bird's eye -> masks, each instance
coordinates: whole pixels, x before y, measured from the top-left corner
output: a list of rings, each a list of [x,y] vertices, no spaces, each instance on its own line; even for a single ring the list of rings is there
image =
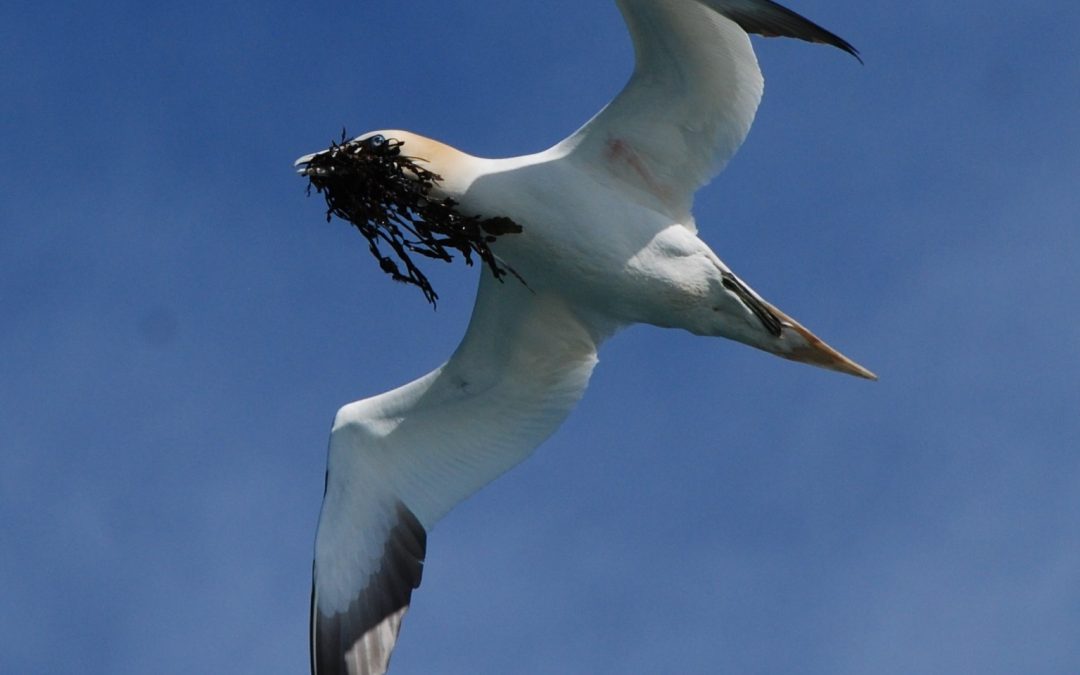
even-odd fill
[[[382,145],[386,142],[386,138],[380,134],[376,134],[368,139],[367,142],[372,146],[377,147]]]

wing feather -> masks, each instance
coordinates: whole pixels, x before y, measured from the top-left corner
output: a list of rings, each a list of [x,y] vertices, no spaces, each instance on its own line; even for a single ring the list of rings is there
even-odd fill
[[[692,227],[691,207],[694,192],[721,171],[743,142],[752,123],[763,92],[763,78],[747,32],[790,37],[833,45],[858,56],[852,45],[790,10],[767,0],[617,0],[634,43],[636,66],[629,82],[611,103],[558,147],[574,161],[585,163],[634,193],[640,201]]]
[[[484,275],[470,327],[460,347],[443,367],[399,389],[345,406],[338,414],[331,436],[326,491],[315,547],[312,602],[312,671],[314,675],[378,675],[385,671],[413,590],[421,583],[427,531],[454,505],[528,456],[560,424],[583,393],[596,360],[596,338],[559,300],[536,296],[518,282],[501,284]]]

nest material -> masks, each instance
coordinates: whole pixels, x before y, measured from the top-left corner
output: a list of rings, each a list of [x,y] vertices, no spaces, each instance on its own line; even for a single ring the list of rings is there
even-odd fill
[[[419,287],[428,301],[434,306],[438,297],[427,278],[410,257],[411,253],[448,262],[453,260],[452,251],[458,251],[468,265],[472,265],[474,255],[487,265],[493,275],[500,280],[509,273],[520,279],[517,273],[496,258],[489,246],[499,236],[520,232],[522,227],[506,217],[483,218],[463,215],[456,210],[457,204],[453,199],[434,199],[429,194],[442,177],[420,166],[414,158],[401,154],[402,141],[375,136],[364,140],[346,141],[343,129],[341,142],[332,142],[329,149],[312,157],[304,171],[309,180],[308,194],[312,187],[325,198],[327,206],[326,218],[328,222],[335,216],[353,224],[368,241],[370,251],[379,262],[381,269],[395,280]],[[384,254],[383,245],[391,250]]]

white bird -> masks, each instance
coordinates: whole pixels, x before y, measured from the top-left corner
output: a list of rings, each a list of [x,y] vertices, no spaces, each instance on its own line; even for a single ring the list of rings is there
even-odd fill
[[[455,505],[524,459],[559,426],[585,391],[602,342],[622,327],[639,322],[732,339],[779,356],[871,379],[876,377],[826,344],[743,283],[698,236],[691,210],[693,194],[726,164],[746,137],[762,95],[763,79],[747,33],[790,37],[833,45],[858,57],[850,43],[769,0],[616,0],[632,35],[637,66],[623,91],[587,124],[554,147],[530,156],[485,160],[407,131],[383,130],[359,137],[378,144],[384,138],[403,142],[402,151],[442,177],[437,194],[455,200],[463,214],[512,218],[524,231],[497,239],[491,249],[526,282],[482,275],[471,320],[461,344],[442,367],[398,389],[343,406],[335,417],[330,438],[324,500],[316,536],[311,613],[311,665],[314,675],[384,674],[413,590],[420,584],[427,532]],[[296,161],[302,175],[316,153]]]

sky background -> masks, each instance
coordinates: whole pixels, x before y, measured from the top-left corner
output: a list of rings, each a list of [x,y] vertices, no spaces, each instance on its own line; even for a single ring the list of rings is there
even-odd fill
[[[754,39],[768,84],[755,127],[727,170],[697,197],[700,235],[759,292],[882,378],[875,384],[783,361],[733,343],[649,327],[627,329],[605,345],[589,391],[563,428],[526,462],[453,511],[430,535],[426,570],[394,656],[392,673],[1080,673],[1080,249],[1080,4],[1046,1],[961,3],[798,0],[790,5],[858,46],[866,66],[837,50],[791,41]],[[439,365],[454,349],[468,319],[478,271],[460,265],[429,268],[442,302],[434,313],[416,289],[392,284],[368,256],[363,239],[340,222],[330,224],[291,167],[295,157],[325,147],[342,129],[408,128],[483,156],[517,155],[545,148],[577,128],[620,89],[631,69],[630,42],[612,1],[214,3],[5,2],[0,12],[0,673],[305,673],[311,555],[332,414],[345,402],[393,388]]]

